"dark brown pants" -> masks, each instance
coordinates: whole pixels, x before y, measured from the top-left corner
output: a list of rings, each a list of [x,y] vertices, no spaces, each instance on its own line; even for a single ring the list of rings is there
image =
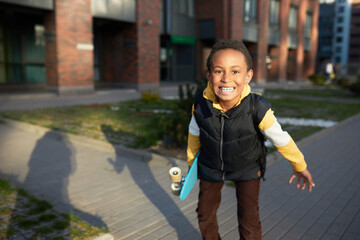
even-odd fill
[[[251,180],[249,181],[240,181],[235,183],[236,188],[237,206],[238,226],[240,238],[246,240],[262,240],[262,235],[261,224],[260,222],[258,202],[260,189],[260,180]],[[218,232],[217,211],[221,201],[221,190],[224,184],[224,182],[217,183],[200,180],[200,187],[197,212],[199,225],[202,236],[204,240],[216,239],[220,239],[220,236]]]

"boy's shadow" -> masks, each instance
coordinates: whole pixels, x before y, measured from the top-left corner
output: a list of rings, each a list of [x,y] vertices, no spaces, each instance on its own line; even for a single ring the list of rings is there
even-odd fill
[[[116,153],[116,160],[108,159],[118,174],[122,172],[125,166],[128,168],[135,183],[137,184],[144,194],[161,213],[165,217],[168,222],[176,231],[178,239],[183,239],[184,234],[192,236],[192,239],[200,238],[199,233],[184,215],[176,204],[164,190],[154,177],[152,172],[148,163],[150,161],[139,161],[123,157],[124,153],[114,144],[112,144]],[[109,138],[117,132],[112,127],[107,125],[102,125],[101,128],[109,143],[111,143],[111,138]]]
[[[28,164],[28,171],[24,180],[21,184],[17,178],[17,176],[8,176],[5,178],[12,180],[16,185],[21,186],[31,194],[42,199],[44,199],[55,205],[60,212],[67,213],[73,212],[77,216],[89,223],[99,227],[107,227],[100,217],[87,213],[73,207],[70,200],[68,191],[69,183],[69,177],[75,173],[77,168],[76,159],[76,150],[72,145],[67,136],[56,131],[48,131],[42,138],[37,141],[36,145],[31,154]],[[12,214],[10,221],[10,225],[17,224],[19,216]],[[16,200],[15,209],[22,209],[22,204],[21,197]],[[60,236],[68,234],[65,230]]]

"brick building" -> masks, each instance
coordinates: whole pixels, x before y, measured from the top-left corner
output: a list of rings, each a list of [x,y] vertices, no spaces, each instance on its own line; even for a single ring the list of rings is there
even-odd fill
[[[204,60],[216,39],[229,38],[243,40],[250,50],[253,57],[255,72],[254,80],[260,83],[271,81],[301,80],[314,72],[317,41],[317,24],[319,4],[317,0],[268,0],[264,1],[248,0],[108,0],[101,1],[94,0],[0,0],[0,90],[39,88],[57,92],[61,94],[84,92],[90,92],[99,87],[132,87],[140,90],[159,87],[160,82],[193,82],[204,71]]]
[[[351,75],[360,76],[360,0],[353,0],[351,4],[351,18],[349,30],[349,40],[348,57],[349,55],[348,61],[348,65],[347,74]]]
[[[0,89],[10,90],[14,88],[43,88],[63,94],[93,91],[96,86],[113,86],[143,88],[155,87],[159,85],[160,10],[161,0],[120,0],[116,1],[76,0],[56,0],[52,1],[40,0],[35,1],[27,0],[0,0]]]
[[[318,1],[312,0],[279,0],[259,1],[245,0],[241,1],[231,0],[226,1],[206,0],[199,0],[197,3],[197,19],[199,34],[198,49],[201,51],[198,55],[198,60],[204,68],[205,59],[215,39],[224,38],[231,38],[241,40],[247,45],[253,58],[253,63],[255,72],[254,80],[260,83],[267,81],[274,81],[301,80],[314,73],[318,31],[317,24],[319,9]],[[217,8],[217,12],[212,10]]]

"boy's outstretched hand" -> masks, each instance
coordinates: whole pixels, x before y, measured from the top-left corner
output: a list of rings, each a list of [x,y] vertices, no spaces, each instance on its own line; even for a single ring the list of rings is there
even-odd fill
[[[301,191],[302,189],[303,191],[306,187],[307,184],[308,186],[308,191],[311,192],[313,187],[315,187],[315,185],[313,181],[312,177],[310,173],[306,168],[304,171],[300,172],[294,172],[292,175],[289,180],[289,184],[291,184],[295,178],[297,178],[297,182],[296,186],[298,190],[299,189],[302,181]]]

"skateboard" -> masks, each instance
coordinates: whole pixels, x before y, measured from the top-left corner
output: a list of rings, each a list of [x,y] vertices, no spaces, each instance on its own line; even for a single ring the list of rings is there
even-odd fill
[[[192,165],[186,177],[182,177],[181,173],[181,169],[178,167],[174,167],[169,170],[169,172],[172,184],[171,183],[171,188],[174,195],[179,196],[180,194],[180,199],[181,201],[185,200],[188,195],[196,182],[198,178],[198,158],[200,151],[196,156]]]

